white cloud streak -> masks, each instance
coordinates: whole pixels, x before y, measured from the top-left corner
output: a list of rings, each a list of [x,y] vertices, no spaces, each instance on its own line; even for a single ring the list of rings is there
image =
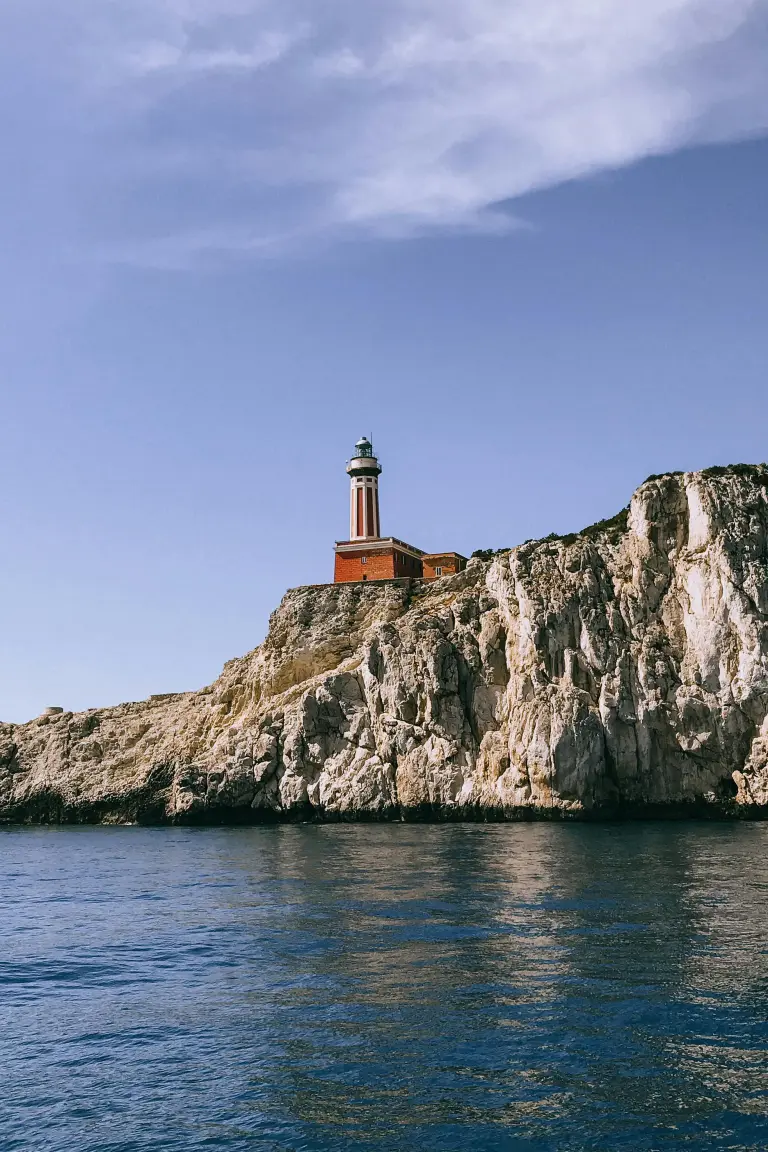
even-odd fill
[[[513,217],[498,206],[559,182],[619,167],[690,144],[759,132],[768,128],[768,89],[762,64],[768,36],[768,0],[323,0],[134,0],[74,0],[70,65],[78,69],[81,121],[95,133],[93,188],[119,187],[124,234],[111,237],[120,252],[183,251],[187,235],[192,259],[208,251],[260,253],[286,242],[331,235],[406,235],[434,229],[497,229]],[[119,231],[116,218],[101,225]]]
[[[292,39],[286,33],[272,33],[266,35],[253,46],[247,49],[228,48],[203,50],[189,50],[185,43],[175,44],[160,41],[146,43],[133,53],[127,54],[123,61],[127,73],[137,78],[158,73],[174,74],[178,77],[191,76],[198,73],[222,71],[256,71],[278,61],[291,47]]]

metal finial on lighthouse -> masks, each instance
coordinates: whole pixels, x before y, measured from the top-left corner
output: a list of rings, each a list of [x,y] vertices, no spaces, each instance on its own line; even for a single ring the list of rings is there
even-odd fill
[[[382,470],[374,454],[372,442],[364,436],[355,444],[355,456],[348,462],[346,470],[351,480],[350,505],[350,540],[376,539],[380,537],[378,478]]]

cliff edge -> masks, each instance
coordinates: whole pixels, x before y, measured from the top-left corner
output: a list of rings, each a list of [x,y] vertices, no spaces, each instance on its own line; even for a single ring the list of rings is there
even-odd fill
[[[637,490],[626,513],[576,535],[528,543],[434,582],[330,585],[291,590],[271,617],[269,633],[261,647],[227,665],[208,689],[88,712],[44,715],[25,725],[0,724],[0,821],[103,821],[247,822],[283,818],[491,817],[673,813],[768,815],[768,466],[727,467],[651,478]]]

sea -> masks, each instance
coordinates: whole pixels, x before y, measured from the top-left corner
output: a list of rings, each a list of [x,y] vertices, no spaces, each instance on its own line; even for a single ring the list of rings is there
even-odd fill
[[[0,1149],[4,1152],[122,1152],[428,1150],[761,1150],[768,1148],[768,823],[637,823],[619,824],[346,824],[207,829],[116,827],[7,828],[0,831]]]

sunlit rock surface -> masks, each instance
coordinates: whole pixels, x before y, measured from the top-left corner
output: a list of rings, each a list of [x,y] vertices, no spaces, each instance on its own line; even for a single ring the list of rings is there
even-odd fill
[[[768,468],[762,464],[653,478],[638,488],[626,513],[574,536],[528,543],[431,584],[355,584],[292,589],[272,616],[266,642],[247,656],[229,662],[211,688],[83,713],[46,714],[26,725],[0,725],[0,818],[7,820],[100,820],[251,821],[280,818],[491,817],[537,815],[627,815],[655,811],[758,815],[768,810]]]

